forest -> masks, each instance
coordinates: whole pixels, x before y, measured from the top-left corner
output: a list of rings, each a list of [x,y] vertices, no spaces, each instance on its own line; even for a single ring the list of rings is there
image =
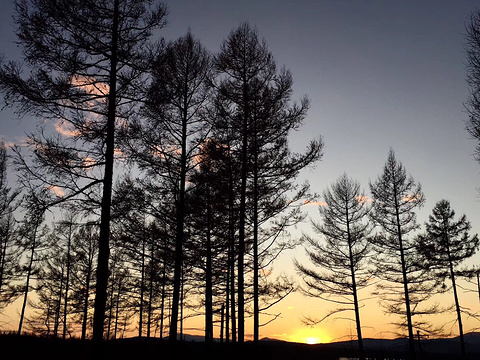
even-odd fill
[[[37,126],[24,144],[0,146],[0,311],[15,302],[21,303],[14,333],[57,339],[91,339],[95,344],[128,337],[167,339],[174,344],[184,341],[183,321],[191,316],[204,318],[204,344],[216,342],[242,344],[246,341],[245,319],[253,318],[253,344],[260,343],[259,328],[277,319],[273,307],[295,291],[336,305],[324,318],[307,318],[310,326],[345,311],[354,313],[356,353],[363,359],[367,356],[362,334],[360,289],[369,288],[386,313],[397,315],[399,331],[407,338],[407,358],[416,359],[420,334],[426,338],[442,337],[444,329],[432,326],[427,319],[448,309],[428,301],[436,294],[451,295],[459,336],[459,355],[469,356],[461,317],[480,319],[478,309],[462,308],[458,280],[466,281],[480,297],[480,267],[464,265],[479,250],[480,242],[465,214],[457,216],[449,201],[439,198],[426,224],[418,224],[415,212],[425,204],[424,191],[391,149],[377,178],[368,184],[370,193],[362,192],[360,183],[345,173],[327,189],[311,189],[309,183],[298,181],[303,170],[320,165],[325,148],[321,134],[306,140],[304,152],[293,152],[288,137],[301,128],[308,115],[310,99],[293,95],[293,74],[279,65],[255,27],[244,22],[229,33],[216,53],[207,50],[191,31],[174,41],[161,38],[161,30],[168,25],[168,6],[149,0],[32,0],[15,2],[16,35],[24,53],[22,61],[0,60],[0,90],[6,107]],[[480,140],[480,112],[480,13],[467,29],[470,97],[468,133]],[[304,246],[310,262],[294,261],[299,280],[270,275],[276,259],[286,250]],[[308,218],[302,206],[318,201],[320,190],[325,203],[318,206],[319,216],[311,223],[315,236],[291,237],[290,230]],[[13,331],[7,322],[0,329]]]

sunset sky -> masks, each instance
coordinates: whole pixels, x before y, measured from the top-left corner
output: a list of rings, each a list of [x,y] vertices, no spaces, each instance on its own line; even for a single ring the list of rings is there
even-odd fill
[[[480,232],[480,205],[479,200],[480,166],[472,157],[475,145],[465,130],[466,112],[463,104],[469,95],[466,82],[465,27],[471,14],[480,4],[473,0],[372,0],[366,1],[356,0],[246,0],[240,1],[218,0],[166,0],[169,8],[168,26],[157,34],[171,41],[190,30],[211,52],[216,52],[231,30],[246,20],[257,28],[260,35],[266,39],[268,46],[279,66],[285,65],[293,73],[295,98],[308,95],[312,103],[304,127],[291,137],[291,147],[300,152],[309,140],[321,134],[326,144],[323,160],[314,169],[303,171],[301,179],[310,182],[313,191],[320,193],[344,172],[360,182],[368,195],[368,183],[379,175],[391,147],[410,175],[422,184],[427,202],[418,215],[419,222],[424,224],[437,200],[448,199],[458,216],[465,213],[472,224],[472,232]],[[260,337],[271,337],[304,342],[340,340],[355,334],[355,322],[342,319],[329,320],[313,328],[307,328],[301,323],[304,316],[322,318],[334,305],[295,293],[272,309],[271,313],[283,313],[280,318],[260,330]],[[365,337],[393,337],[392,317],[384,314],[376,298],[367,301],[361,311]],[[10,1],[2,0],[0,7],[0,51],[9,59],[17,59],[21,50],[16,46],[12,21],[13,5]],[[6,109],[0,112],[0,137],[9,143],[21,141],[24,132],[33,129],[29,118],[18,120]],[[284,273],[295,277],[292,259],[305,260],[304,249],[299,248],[283,255],[274,266],[274,275]],[[480,311],[477,294],[460,292],[461,305]],[[480,322],[465,318],[464,332],[480,326]],[[307,221],[292,234],[298,236],[302,232],[313,233]],[[453,312],[435,320],[440,323],[452,322],[456,317]],[[312,219],[318,220],[318,211],[313,205],[305,208]],[[184,324],[186,328],[201,326],[203,319]],[[451,303],[454,296],[448,294],[436,300]],[[246,333],[251,334],[253,330],[249,319],[246,325]],[[480,264],[479,253],[468,264]],[[456,323],[446,327],[456,334]],[[369,289],[361,295],[368,297]]]

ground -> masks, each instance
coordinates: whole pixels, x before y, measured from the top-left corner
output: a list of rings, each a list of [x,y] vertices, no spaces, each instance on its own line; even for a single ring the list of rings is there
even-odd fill
[[[351,359],[358,357],[352,342],[313,345],[274,341],[261,341],[258,345],[248,342],[243,345],[222,343],[206,344],[202,342],[178,342],[173,346],[167,341],[162,341],[158,339],[135,338],[103,342],[101,348],[96,348],[91,341],[83,341],[76,339],[64,340],[31,336],[18,336],[10,334],[2,334],[0,338],[0,356],[9,356],[9,358],[22,359],[48,358],[49,360],[66,359],[103,359],[127,360],[152,359],[201,359],[218,360],[222,359],[231,360],[272,360],[295,359],[308,360],[312,359],[323,360]],[[375,345],[366,346],[368,358],[383,359],[387,358],[408,359],[404,339],[398,339]],[[456,354],[455,339],[450,339],[445,343],[441,344],[437,341],[433,347],[427,343],[423,344],[422,352],[418,354],[417,360],[447,359],[452,360],[461,358],[460,354]],[[471,347],[468,359],[480,359],[480,347],[475,345]],[[371,344],[378,340],[369,340]]]

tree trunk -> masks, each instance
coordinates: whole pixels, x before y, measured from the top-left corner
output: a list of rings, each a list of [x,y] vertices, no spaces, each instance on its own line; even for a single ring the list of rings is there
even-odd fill
[[[65,295],[64,302],[63,325],[63,331],[62,338],[64,339],[66,338],[67,326],[67,314],[68,298],[69,286],[71,261],[70,256],[71,247],[72,229],[73,225],[70,221],[69,228],[67,247],[67,255],[66,274]]]
[[[224,341],[224,316],[225,306],[226,305],[222,304],[221,311],[220,332],[220,342],[223,343]]]
[[[254,133],[254,153],[253,176],[253,251],[253,295],[254,307],[253,311],[254,319],[254,341],[255,345],[258,345],[259,337],[259,269],[258,246],[258,155],[256,127],[256,119],[254,122],[255,126]]]
[[[229,180],[229,242],[230,260],[229,264],[230,274],[230,304],[227,304],[227,306],[231,306],[231,332],[232,342],[236,344],[236,316],[235,311],[236,307],[235,296],[235,225],[234,218],[235,220],[234,211],[234,182],[231,163],[231,156],[230,158],[231,150],[229,146],[229,169],[230,167],[229,175],[230,173]]]
[[[413,330],[412,317],[410,306],[409,290],[406,269],[405,255],[404,253],[402,236],[400,222],[399,206],[397,198],[397,193],[395,188],[394,191],[396,213],[397,229],[397,233],[399,244],[403,282],[405,299],[407,322],[409,338],[409,349],[410,355],[412,360],[415,360],[416,356],[415,351],[415,342]]]
[[[229,323],[230,319],[230,310],[229,312],[230,306],[230,272],[231,256],[230,245],[228,245],[227,256],[227,264],[226,285],[226,291],[225,302],[226,306],[225,313],[225,337],[226,343],[229,343],[230,331]]]
[[[243,81],[243,109],[242,144],[241,169],[240,209],[239,210],[239,232],[238,255],[238,316],[238,342],[242,345],[244,342],[244,319],[245,314],[244,293],[244,265],[245,243],[246,211],[246,192],[248,168],[248,119],[249,115],[248,96],[247,82],[245,73]]]
[[[88,312],[89,304],[88,304],[90,285],[90,280],[92,268],[92,264],[90,263],[87,271],[86,284],[83,313],[82,327],[82,331],[81,338],[82,341],[86,339],[87,322],[88,316]]]
[[[206,246],[206,269],[205,273],[206,277],[205,292],[205,342],[209,343],[213,341],[213,311],[212,288],[212,260],[211,237],[211,209],[210,204],[207,204],[207,223]]]
[[[154,281],[153,281],[155,273],[155,247],[152,242],[151,259],[150,273],[149,278],[150,276],[149,283],[149,298],[148,309],[147,330],[147,338],[150,338],[151,334],[151,327],[152,311],[153,295],[153,291]]]
[[[108,107],[106,136],[105,143],[106,147],[105,158],[105,172],[103,182],[103,189],[101,209],[99,244],[97,271],[96,293],[95,300],[93,326],[93,340],[98,343],[103,340],[105,312],[109,271],[108,270],[109,254],[110,250],[109,245],[112,189],[115,139],[116,96],[118,38],[119,16],[119,0],[115,0],[114,6],[111,55],[109,81]]]
[[[352,247],[353,247],[350,229],[350,222],[349,217],[348,206],[347,204],[346,213],[346,218],[347,230],[349,253],[349,260],[350,268],[352,283],[352,289],[354,304],[355,319],[356,321],[357,337],[359,349],[359,355],[361,360],[365,359],[363,341],[362,333],[361,328],[361,324],[359,310],[359,304],[357,290],[355,271],[354,264],[353,251]]]
[[[165,257],[164,255],[163,263],[162,282],[162,288],[161,305],[161,309],[160,328],[160,339],[163,339],[164,318],[165,301],[165,297],[166,277],[166,262]]]
[[[480,300],[480,272],[477,272],[477,286],[479,298],[479,302]]]
[[[54,337],[57,338],[58,334],[58,329],[60,321],[61,301],[62,301],[63,291],[64,270],[62,267],[60,286],[58,294],[58,299],[55,311],[54,328]]]
[[[6,261],[7,247],[10,236],[11,222],[10,224],[11,219],[11,215],[9,213],[7,220],[7,224],[5,225],[7,230],[5,234],[2,238],[0,243],[1,249],[0,272],[0,293],[2,292],[3,284],[3,280],[6,263]]]
[[[119,286],[116,299],[116,303],[115,318],[114,337],[114,339],[117,339],[118,326],[119,316],[119,311],[120,297],[121,281],[119,281]]]
[[[180,298],[180,340],[183,341],[183,317],[184,301],[183,303],[184,295],[184,276],[183,267],[182,265],[181,278],[181,284],[180,293],[181,297]]]
[[[20,317],[18,331],[17,333],[20,337],[22,330],[23,323],[24,319],[29,289],[30,281],[33,265],[35,249],[36,249],[37,232],[39,224],[40,219],[37,219],[35,225],[33,235],[33,242],[31,246],[31,252],[27,271],[27,275],[23,301],[21,313]]]
[[[141,265],[141,276],[140,293],[139,314],[139,328],[138,337],[141,338],[142,336],[143,317],[144,299],[144,291],[145,285],[144,287],[145,279],[145,239],[142,239],[142,244]]]
[[[184,107],[181,115],[182,117],[181,161],[180,178],[180,188],[179,199],[177,205],[177,217],[176,232],[175,253],[174,282],[172,310],[169,338],[171,342],[175,342],[177,338],[178,315],[178,311],[180,299],[183,256],[183,248],[185,205],[186,176],[187,158],[187,124],[188,120],[187,103],[185,103],[188,99],[188,89],[186,87],[184,97]]]
[[[106,338],[109,339],[112,337],[110,335],[111,331],[111,327],[113,315],[113,300],[115,288],[115,283],[116,282],[112,281],[111,286],[110,297],[109,295],[110,302],[108,320],[107,331]]]
[[[460,342],[462,354],[462,358],[466,358],[465,340],[464,339],[463,327],[461,314],[461,310],[458,297],[455,276],[452,259],[451,257],[449,244],[447,239],[447,248],[449,264],[450,276],[451,278],[455,304],[456,308],[457,318],[459,329]]]

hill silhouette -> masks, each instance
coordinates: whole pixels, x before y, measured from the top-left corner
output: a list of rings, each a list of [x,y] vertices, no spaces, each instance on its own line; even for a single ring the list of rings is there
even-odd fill
[[[123,360],[127,360],[149,357],[169,359],[192,359],[197,358],[213,360],[221,359],[236,360],[244,359],[249,360],[272,360],[295,359],[308,360],[312,359],[335,360],[342,358],[350,359],[358,357],[355,341],[345,341],[323,344],[317,344],[311,345],[284,341],[268,338],[262,339],[257,346],[252,342],[247,342],[243,345],[221,343],[217,340],[212,344],[205,343],[202,336],[188,335],[185,340],[172,346],[167,340],[161,340],[157,338],[126,338],[104,342],[100,355],[91,341],[83,341],[76,339],[63,340],[51,338],[32,336],[18,336],[11,334],[2,334],[0,338],[0,356],[14,355],[16,359],[29,359],[45,356],[52,360],[61,359],[88,359],[97,358]],[[439,359],[461,359],[459,337],[453,338],[422,340],[417,349],[418,359],[428,360]],[[364,342],[367,357],[379,359],[391,358],[408,359],[408,339],[370,339],[366,338]],[[472,360],[480,358],[480,332],[465,333],[467,359]]]

